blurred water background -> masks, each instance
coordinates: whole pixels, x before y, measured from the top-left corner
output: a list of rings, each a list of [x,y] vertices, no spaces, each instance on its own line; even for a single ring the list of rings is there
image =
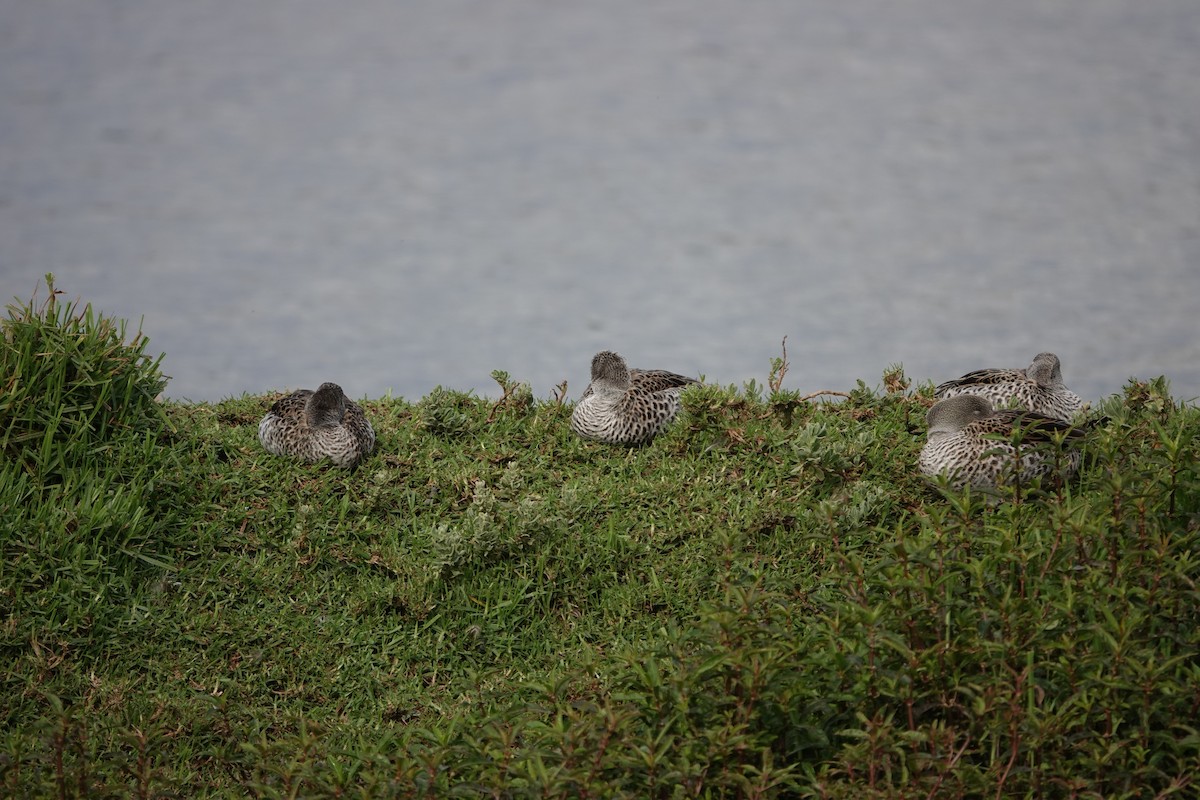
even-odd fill
[[[719,383],[763,382],[785,336],[791,365],[785,386],[807,392],[878,384],[885,367],[900,362],[915,381],[939,381],[984,366],[1024,366],[1040,350],[1059,353],[1068,385],[1091,400],[1118,391],[1129,377],[1168,376],[1178,398],[1200,396],[1200,4],[1192,0],[611,0],[604,2],[529,0],[166,2],[159,0],[0,0],[0,296],[27,299],[50,271],[67,294],[142,325],[169,376],[168,397],[204,401],[338,381],[353,397],[422,396],[438,385],[496,395],[490,371],[503,368],[546,398],[563,379],[577,398],[597,349],[617,349],[634,365],[702,375]]]

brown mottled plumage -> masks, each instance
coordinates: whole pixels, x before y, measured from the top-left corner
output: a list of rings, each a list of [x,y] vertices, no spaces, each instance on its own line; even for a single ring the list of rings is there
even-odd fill
[[[1054,353],[1039,353],[1027,369],[982,369],[968,373],[957,379],[945,382],[936,387],[935,394],[940,399],[967,394],[985,397],[997,407],[1015,406],[1064,421],[1070,421],[1084,406],[1082,399],[1064,385],[1059,358]]]
[[[346,397],[340,386],[326,381],[316,391],[298,390],[278,400],[259,423],[259,441],[269,453],[295,457],[308,462],[318,462],[327,457],[338,467],[353,467],[373,452],[375,444],[375,434],[361,407]]]
[[[1035,478],[1050,474],[1057,468],[1069,476],[1079,467],[1080,453],[1073,448],[1086,430],[1037,412],[1012,409],[996,410],[988,399],[979,395],[963,394],[939,401],[929,410],[927,442],[920,453],[919,466],[921,472],[929,477],[946,476],[953,486],[991,489],[1016,482],[1024,484]],[[1063,451],[1058,451],[1055,439],[1063,439]]]
[[[695,379],[662,370],[630,370],[622,356],[610,351],[602,351],[594,356],[591,368],[591,382],[576,405],[571,418],[571,429],[581,437],[611,444],[636,445],[647,443],[673,420],[679,409],[679,392],[687,385],[698,383]]]

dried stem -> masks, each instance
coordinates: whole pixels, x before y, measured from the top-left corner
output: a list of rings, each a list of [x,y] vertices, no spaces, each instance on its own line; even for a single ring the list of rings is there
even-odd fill
[[[838,396],[846,398],[851,398],[850,394],[845,392],[830,390],[821,390],[801,397],[800,401],[807,401],[820,396]]]

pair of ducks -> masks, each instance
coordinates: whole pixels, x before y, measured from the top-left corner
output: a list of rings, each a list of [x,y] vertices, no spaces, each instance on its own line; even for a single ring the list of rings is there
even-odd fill
[[[1073,447],[1081,440],[1088,426],[1071,424],[1084,407],[1082,399],[1064,385],[1059,358],[1054,353],[1039,353],[1027,369],[982,369],[936,386],[937,401],[927,413],[927,440],[919,456],[919,471],[931,478],[945,477],[952,487],[991,490],[1004,485],[1022,485],[1060,471],[1065,478],[1078,468],[1081,453]]]
[[[674,419],[680,408],[679,391],[698,380],[666,371],[630,369],[619,354],[603,350],[592,359],[592,380],[572,413],[571,428],[581,437],[610,444],[639,445],[647,443]],[[375,446],[375,433],[361,407],[347,398],[338,384],[326,382],[316,390],[298,390],[278,400],[260,422],[258,432],[260,443],[270,453],[315,462],[328,458],[338,467],[353,468],[372,453]]]
[[[1059,359],[1052,353],[1040,353],[1026,369],[988,369],[975,371],[936,387],[937,402],[927,414],[928,434],[918,465],[926,476],[944,475],[956,487],[994,488],[1015,475],[1023,482],[1050,473],[1059,462],[1072,472],[1079,463],[1078,451],[1068,450],[1064,459],[1055,459],[1041,446],[1058,438],[1073,444],[1083,433],[1069,423],[1083,407],[1082,399],[1064,386]],[[630,369],[621,355],[604,350],[592,358],[591,381],[572,412],[571,429],[581,437],[609,444],[645,445],[674,420],[680,408],[679,392],[698,380],[668,371]],[[324,383],[316,391],[300,390],[277,401],[259,424],[259,440],[268,452],[314,462],[327,458],[339,467],[354,467],[374,450],[375,434],[361,407],[347,398],[336,383]]]

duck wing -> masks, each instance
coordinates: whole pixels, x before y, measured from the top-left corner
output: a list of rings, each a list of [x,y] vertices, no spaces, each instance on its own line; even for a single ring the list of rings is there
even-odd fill
[[[1004,369],[1000,368],[990,368],[977,370],[969,372],[958,378],[941,383],[935,387],[935,395],[939,397],[945,392],[957,388],[967,388],[975,386],[989,386],[1009,383],[1030,381],[1025,369],[1017,368]]]
[[[664,370],[647,370],[633,369],[630,376],[632,386],[642,392],[656,392],[674,388],[679,388],[693,384],[698,384],[699,380]]]
[[[1006,409],[997,411],[988,417],[971,423],[968,427],[974,435],[1009,438],[1018,428],[1021,432],[1021,444],[1032,445],[1053,443],[1056,438],[1063,438],[1067,441],[1072,441],[1082,438],[1089,426],[1081,427],[1043,414],[1017,409]]]

